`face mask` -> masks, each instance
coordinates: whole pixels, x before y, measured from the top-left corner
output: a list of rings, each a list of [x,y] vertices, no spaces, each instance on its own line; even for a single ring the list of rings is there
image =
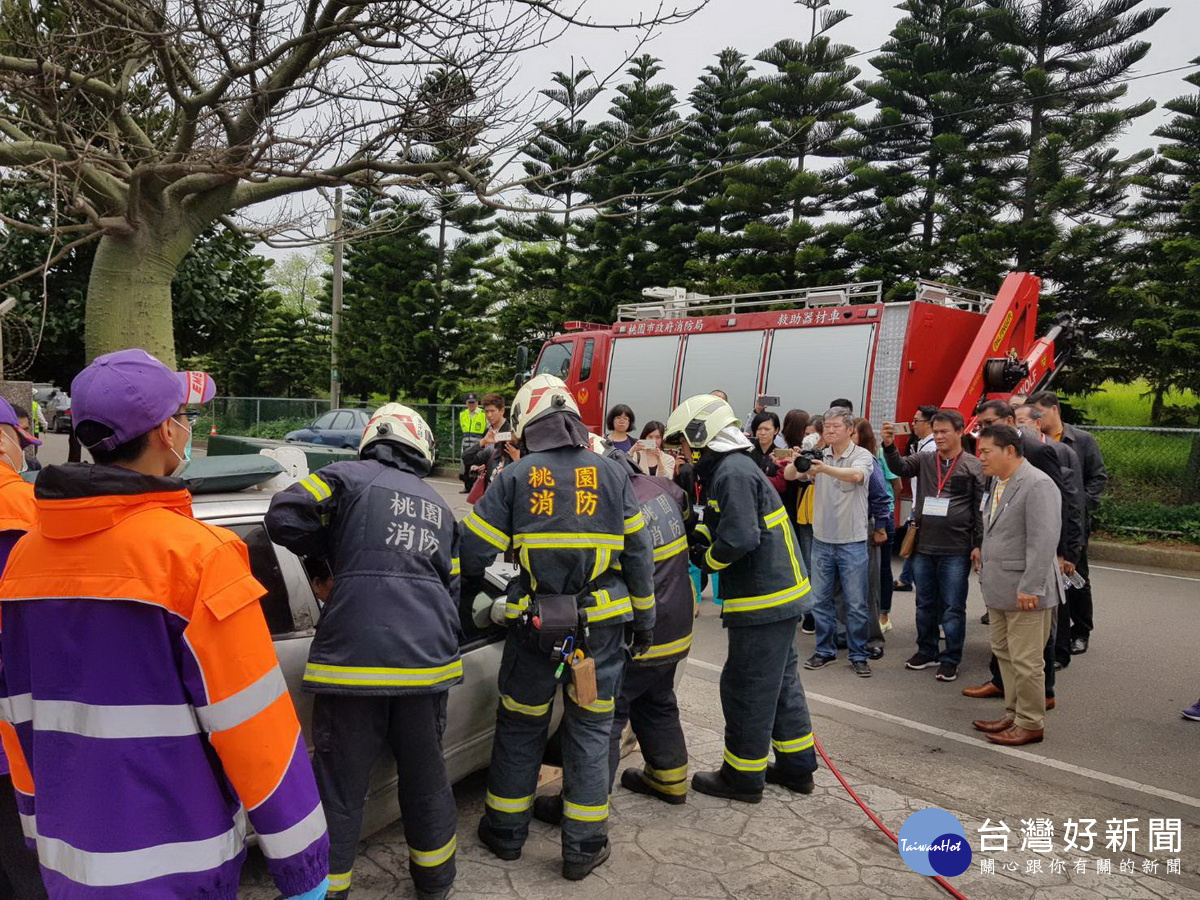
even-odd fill
[[[171,446],[171,452],[179,459],[179,463],[170,474],[170,477],[176,478],[181,477],[190,464],[192,452],[192,443],[193,439],[192,430],[188,425],[183,424],[176,419],[172,419],[172,421],[184,428],[188,434],[188,439],[185,445],[184,454],[182,456]]]
[[[13,439],[6,434],[4,434],[5,441],[9,443],[15,443],[17,451],[17,456],[20,461],[20,465],[11,467],[19,474],[24,474],[28,469],[28,460],[18,442],[13,441]],[[6,449],[4,456],[9,459],[11,464],[11,457]]]

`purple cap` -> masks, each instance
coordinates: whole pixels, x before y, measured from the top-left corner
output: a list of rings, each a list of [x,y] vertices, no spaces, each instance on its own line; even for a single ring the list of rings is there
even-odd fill
[[[9,425],[16,431],[22,448],[32,445],[40,446],[42,442],[33,436],[20,425],[14,407],[6,400],[0,397],[0,425]]]
[[[113,435],[87,448],[110,450],[152,430],[178,412],[180,405],[209,402],[217,389],[212,378],[204,372],[174,372],[145,350],[134,348],[99,356],[73,380],[71,390],[73,420],[76,426],[87,420],[111,428]]]

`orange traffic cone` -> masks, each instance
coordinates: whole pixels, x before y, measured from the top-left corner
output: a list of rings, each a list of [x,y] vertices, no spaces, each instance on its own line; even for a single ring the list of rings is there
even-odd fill
[[[215,419],[209,431],[210,436],[218,435],[218,431],[215,421]]]

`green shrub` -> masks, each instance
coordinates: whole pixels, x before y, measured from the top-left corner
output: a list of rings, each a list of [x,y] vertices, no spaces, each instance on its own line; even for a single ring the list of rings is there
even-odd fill
[[[1167,506],[1151,501],[1127,501],[1105,497],[1095,517],[1094,528],[1108,532],[1149,538],[1181,540],[1200,544],[1200,504],[1177,506]]]
[[[307,419],[287,418],[260,422],[256,424],[229,432],[248,437],[282,440],[288,432],[294,431],[308,426],[312,420]]]

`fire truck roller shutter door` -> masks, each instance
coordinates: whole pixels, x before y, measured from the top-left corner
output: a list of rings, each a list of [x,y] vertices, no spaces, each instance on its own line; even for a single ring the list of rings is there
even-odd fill
[[[608,378],[605,389],[606,409],[619,402],[628,405],[636,412],[639,422],[655,420],[664,421],[674,407],[672,392],[674,386],[676,365],[681,337],[676,335],[645,337],[618,337],[614,339]]]
[[[845,397],[853,401],[855,415],[862,415],[866,408],[870,371],[876,326],[872,324],[838,326],[816,326],[776,329],[773,336],[764,394],[780,396],[780,410],[797,409],[822,410],[832,397]]]
[[[759,393],[758,386],[766,331],[760,329],[708,334],[694,334],[687,338],[679,396],[681,400],[699,394],[707,393],[716,388],[725,391],[735,414],[741,417],[751,410]]]

